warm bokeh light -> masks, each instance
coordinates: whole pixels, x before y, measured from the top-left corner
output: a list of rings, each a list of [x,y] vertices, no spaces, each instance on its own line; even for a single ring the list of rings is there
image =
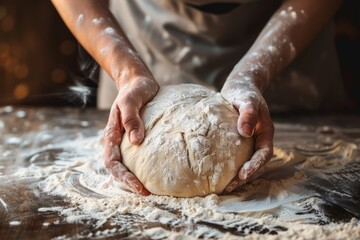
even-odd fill
[[[68,99],[59,96],[58,92],[64,93],[68,87],[73,84],[73,76],[79,76],[80,74],[77,58],[77,42],[67,28],[51,2],[43,0],[39,1],[0,0],[0,105],[35,105],[66,106],[70,104]]]
[[[29,89],[28,85],[27,85],[23,83],[19,84],[15,87],[13,94],[15,99],[20,100],[26,98],[29,94]]]
[[[89,74],[93,74],[92,69],[80,69],[89,63],[87,57],[81,56],[78,51],[79,44],[66,26],[51,2],[46,0],[36,1],[6,0],[0,0],[0,104],[39,105],[47,104],[51,106],[61,106],[76,105],[73,102],[69,103],[68,99],[60,97],[57,92],[63,93],[79,80],[92,87],[96,88],[98,83],[98,75],[91,76],[93,81],[89,81]],[[357,1],[344,1],[334,20],[335,38],[345,88],[357,110],[360,111],[360,96],[359,92],[360,84],[359,56],[360,30],[360,16]],[[20,97],[24,87],[18,85],[22,83],[26,83],[29,96],[16,101],[13,93],[17,92]],[[199,62],[195,57],[191,63],[195,65],[193,69],[200,69]],[[171,34],[166,30],[163,34]],[[94,94],[93,98],[95,103],[96,95]],[[45,97],[49,101],[44,101]],[[15,90],[17,86],[19,90]]]
[[[65,70],[63,69],[58,68],[54,70],[53,70],[51,74],[51,80],[56,83],[62,83],[66,80],[67,76],[67,74]]]

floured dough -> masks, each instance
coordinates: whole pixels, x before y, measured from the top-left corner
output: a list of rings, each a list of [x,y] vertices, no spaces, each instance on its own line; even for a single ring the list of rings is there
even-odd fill
[[[203,196],[213,193],[220,194],[231,180],[238,172],[240,168],[253,154],[253,139],[242,138],[238,133],[236,127],[238,116],[238,112],[217,93],[202,86],[190,84],[181,84],[162,87],[154,99],[142,109],[141,116],[145,125],[145,138],[142,144],[138,146],[130,144],[128,138],[124,137],[121,146],[122,159],[125,166],[134,173],[149,191],[154,194],[181,197]]]

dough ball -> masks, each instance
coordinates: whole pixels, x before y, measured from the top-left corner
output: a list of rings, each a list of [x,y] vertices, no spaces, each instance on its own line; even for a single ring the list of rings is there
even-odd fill
[[[238,172],[245,161],[249,160],[253,153],[253,138],[242,138],[237,131],[238,112],[217,93],[202,86],[191,84],[163,86],[154,99],[142,109],[141,116],[145,125],[145,138],[142,144],[138,146],[130,144],[128,137],[123,138],[121,146],[122,159],[125,166],[134,173],[149,191],[154,194],[181,197],[203,196],[214,193],[219,195]]]

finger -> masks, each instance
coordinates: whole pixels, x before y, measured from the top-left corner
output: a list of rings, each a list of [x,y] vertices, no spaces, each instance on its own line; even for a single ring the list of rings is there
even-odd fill
[[[150,193],[133,174],[128,171],[128,170],[121,162],[120,145],[123,133],[123,128],[121,124],[120,117],[120,112],[115,103],[111,109],[107,125],[105,129],[104,136],[104,146],[105,150],[104,155],[105,166],[109,173],[117,180],[123,183],[130,191],[147,196]]]
[[[274,128],[270,116],[269,112],[265,104],[260,111],[259,118],[261,121],[256,125],[255,136],[255,152],[251,159],[244,164],[240,170],[238,175],[234,177],[226,187],[225,186],[224,192],[227,193],[232,192],[232,191],[257,178],[264,172],[266,164],[271,158],[273,154],[273,142]]]
[[[224,191],[224,193],[229,193],[231,192],[240,186],[241,186],[241,182],[243,182],[239,180],[238,176],[235,176],[225,188]]]
[[[251,159],[243,165],[243,166],[240,170],[238,175],[233,178],[230,182],[225,188],[224,191],[225,193],[229,193],[236,189],[257,178],[262,175],[262,174],[265,170],[266,163],[271,159],[272,155],[272,151],[268,148],[263,148],[258,150],[257,150]]]
[[[129,191],[146,196],[150,195],[151,194],[143,185],[138,179],[135,175],[128,171],[128,169],[120,162],[113,161],[115,162],[110,162],[108,166],[107,165],[107,169],[112,176],[118,181],[122,183]]]
[[[143,141],[144,137],[144,127],[143,122],[140,117],[139,114],[139,110],[133,103],[132,105],[130,101],[120,105],[123,107],[121,108],[122,118],[121,120],[129,139],[132,144],[139,144]]]
[[[113,104],[112,108],[111,108],[107,124],[104,133],[104,155],[105,165],[108,165],[110,162],[115,161],[121,161],[120,148],[120,143],[122,138],[123,132],[123,130],[120,119],[120,112],[116,105],[117,104]]]
[[[245,163],[241,169],[240,168],[239,174],[232,179],[229,184],[225,187],[224,191],[225,193],[229,193],[251,181],[254,180],[260,176],[261,176],[265,169],[266,163],[269,160],[255,156],[255,154],[259,155],[263,155],[263,153],[258,152],[263,150],[263,149],[256,151],[252,159]]]
[[[250,102],[245,102],[241,103],[239,109],[238,130],[239,134],[246,138],[253,136],[255,129],[255,127],[258,121],[258,104],[256,104],[252,101],[248,101]]]
[[[244,164],[240,170],[239,175],[239,180],[248,180],[252,178],[254,179],[253,175],[263,167],[271,158],[273,154],[273,143],[274,127],[271,120],[267,107],[263,107],[260,112],[259,116],[262,121],[257,124],[255,132],[255,152],[251,159]]]

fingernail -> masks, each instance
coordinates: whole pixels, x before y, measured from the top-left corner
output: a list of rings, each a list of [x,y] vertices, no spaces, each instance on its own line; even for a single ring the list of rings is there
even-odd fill
[[[247,171],[243,171],[241,169],[238,175],[239,179],[243,181],[247,178],[248,172]]]
[[[142,191],[142,195],[144,196],[148,196],[151,195],[151,192],[144,188]]]
[[[139,188],[141,188],[140,185],[135,182],[128,179],[126,180],[126,184],[131,191],[137,194],[139,194],[140,193]]]
[[[254,129],[249,125],[251,124],[246,123],[244,124],[243,124],[241,128],[242,134],[245,137],[251,137],[253,135],[254,131]]]
[[[151,191],[150,193],[140,182],[136,181],[132,181],[128,179],[126,180],[126,184],[130,189],[133,193],[139,194],[144,196],[148,196],[151,195]]]
[[[228,186],[226,187],[224,192],[227,193],[233,192],[231,191],[236,187],[232,186]]]
[[[133,143],[140,143],[142,139],[142,136],[139,130],[137,129],[133,130],[130,133],[130,142]]]

